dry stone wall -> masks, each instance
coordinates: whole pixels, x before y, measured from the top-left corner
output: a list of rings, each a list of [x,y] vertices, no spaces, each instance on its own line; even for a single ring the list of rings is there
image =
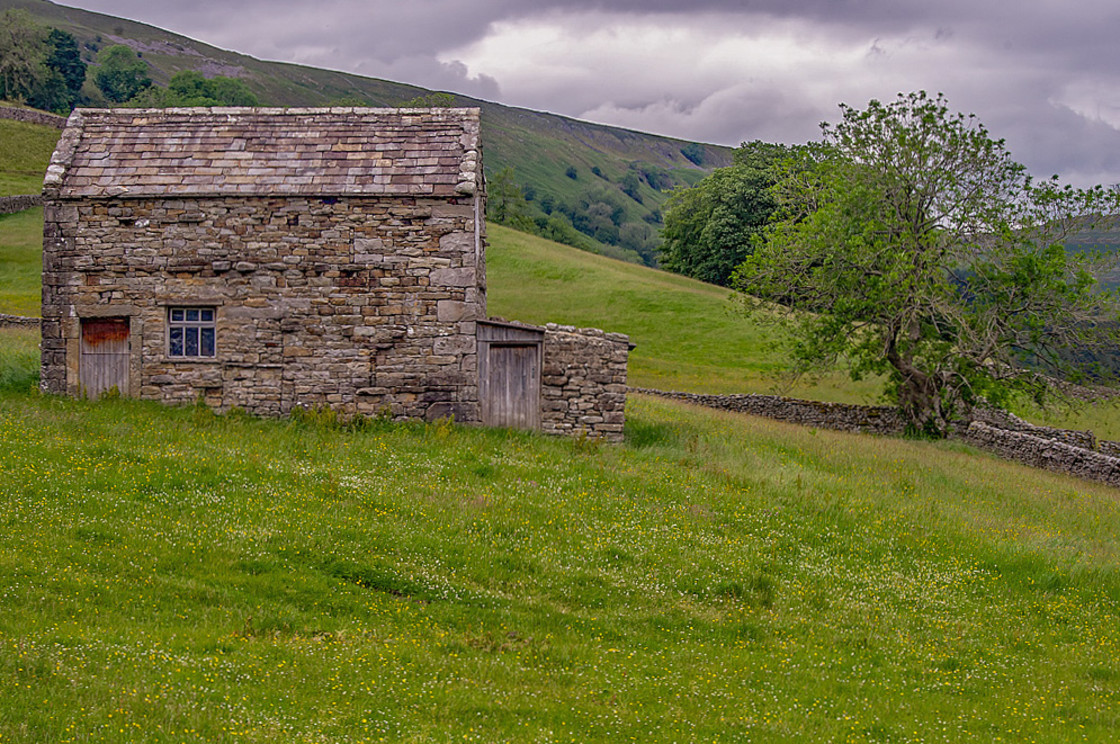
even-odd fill
[[[0,105],[0,118],[8,119],[28,123],[50,126],[59,129],[63,129],[67,121],[66,117],[61,116],[37,110],[17,107]]]
[[[40,318],[25,316],[13,315],[0,313],[0,327],[23,327],[27,328],[34,327],[39,327],[40,323]]]
[[[43,200],[41,196],[37,195],[18,195],[10,196],[0,197],[0,214],[12,214],[43,205]]]
[[[1092,451],[1098,449],[1099,443],[1092,431],[1069,430],[1033,425],[1007,412],[989,408],[987,409],[975,409],[971,415],[971,421],[979,422],[1000,430],[1025,434],[1038,438],[1056,441],[1072,446]]]
[[[1098,440],[1097,445],[1097,450],[1103,454],[1108,456],[1120,458],[1120,442],[1117,442],[1105,440]]]
[[[627,335],[553,324],[547,324],[543,344],[541,424],[544,432],[553,434],[582,435],[617,442],[623,439],[627,365],[630,344]]]
[[[238,407],[260,414],[284,414],[296,406],[327,405],[345,414],[377,414],[385,410],[399,418],[433,418],[453,415],[460,422],[479,420],[475,321],[486,314],[473,198],[427,200],[413,197],[233,198],[79,200],[45,208],[42,389],[54,393],[78,393],[78,317],[130,317],[132,348],[130,395],[185,404],[200,398],[218,409]],[[168,352],[168,307],[214,307],[218,351],[213,359],[174,360]]]
[[[819,428],[853,432],[861,432],[888,435],[899,435],[905,431],[905,422],[897,409],[887,407],[861,406],[803,400],[779,396],[752,394],[710,395],[663,391],[641,388],[631,388],[634,392],[678,400],[717,409],[759,416]]]
[[[1033,425],[1009,413],[992,409],[977,409],[971,420],[959,426],[954,436],[1000,457],[1031,466],[1120,486],[1120,442],[1097,440],[1092,432],[1052,428]],[[898,409],[819,402],[764,395],[704,395],[639,388],[629,388],[634,392],[672,399],[713,408],[764,417],[819,428],[886,435],[899,435],[905,431],[905,422]]]
[[[1072,445],[1056,439],[1046,438],[1018,431],[1003,430],[979,421],[974,421],[964,431],[961,438],[973,445],[1004,458],[1030,466],[1106,483],[1115,486],[1120,486],[1120,458]]]

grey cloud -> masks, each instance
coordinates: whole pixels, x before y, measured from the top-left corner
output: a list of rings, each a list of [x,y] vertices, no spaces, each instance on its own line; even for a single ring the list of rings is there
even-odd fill
[[[1071,178],[1120,180],[1120,131],[1093,117],[1092,95],[1081,116],[1070,108],[1070,86],[1115,85],[1115,35],[1120,26],[1120,7],[1112,0],[1081,0],[1075,5],[1037,0],[921,0],[323,0],[313,3],[302,0],[191,0],[69,0],[70,4],[151,23],[220,46],[261,57],[345,70],[684,138],[732,144],[755,138],[792,142],[817,138],[819,120],[834,120],[840,100],[861,107],[870,97],[887,98],[902,90],[945,91],[953,108],[977,113],[995,136],[1006,137],[1014,156],[1040,176],[1058,172]],[[505,21],[545,21],[590,34],[600,20],[626,25],[627,21],[699,28],[709,39],[730,31],[777,33],[797,29],[813,44],[823,38],[842,53],[864,50],[861,65],[798,69],[792,61],[777,78],[728,79],[687,67],[687,53],[670,67],[655,58],[647,65],[614,65],[604,51],[593,62],[570,54],[529,80],[514,81],[518,60],[508,61],[502,69],[472,70],[450,54],[487,37]],[[1116,86],[1112,107],[1120,111],[1120,86]]]
[[[393,0],[322,0],[312,3],[301,0],[240,0],[234,4],[221,0],[193,0],[189,3],[155,0],[72,0],[75,6],[157,25],[215,45],[270,59],[291,60],[291,50],[309,46],[331,49],[338,55],[334,67],[340,67],[349,59],[375,58],[386,61],[422,55],[434,56],[439,50],[471,41],[484,33],[493,18],[482,10],[484,5],[456,0],[432,0],[428,2],[401,2]]]
[[[262,58],[342,70],[490,99],[500,97],[498,81],[486,75],[471,75],[462,63],[440,61],[436,56],[444,47],[468,42],[484,33],[490,22],[475,4],[449,0],[421,3],[350,0],[320,0],[316,3],[243,0],[237,3],[197,0],[188,4],[173,2],[143,2],[139,0],[78,0],[83,8],[140,20],[219,46]]]

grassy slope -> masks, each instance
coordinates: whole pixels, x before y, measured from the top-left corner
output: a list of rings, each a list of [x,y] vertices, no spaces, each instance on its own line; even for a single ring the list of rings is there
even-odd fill
[[[42,209],[38,208],[10,215],[0,215],[0,313],[36,316],[40,315],[40,296],[43,222],[42,224]]]
[[[493,315],[537,323],[555,322],[628,333],[637,346],[632,354],[629,375],[633,385],[698,392],[773,392],[776,372],[781,369],[781,357],[769,347],[773,339],[771,330],[750,324],[734,314],[728,290],[676,275],[585,253],[504,228],[491,226],[488,259],[488,308]],[[815,385],[799,385],[788,392],[821,400],[866,403],[879,392],[873,384],[855,384],[838,374]]]
[[[95,404],[42,398],[8,389],[0,399],[0,733],[2,741],[764,741],[1114,740],[1120,709],[1120,510],[1114,490],[1005,464],[949,445],[873,440],[700,411],[639,398],[630,402],[627,446],[594,447],[518,433],[391,425],[350,433],[327,425],[261,421],[126,401]]]
[[[42,189],[43,177],[60,133],[57,129],[0,118],[0,196],[27,194],[38,194]]]

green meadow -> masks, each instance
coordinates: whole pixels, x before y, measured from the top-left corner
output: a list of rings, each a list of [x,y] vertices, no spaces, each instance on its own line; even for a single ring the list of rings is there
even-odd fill
[[[1115,741],[1120,724],[1120,505],[1113,488],[1007,464],[954,442],[916,442],[827,432],[630,396],[624,445],[435,424],[343,423],[325,412],[277,421],[120,399],[77,401],[39,395],[37,333],[0,328],[0,742],[489,742],[690,741],[981,742]],[[773,329],[749,324],[735,313],[726,290],[491,227],[488,269],[490,311],[510,319],[600,327],[632,336],[631,384],[700,392],[773,392],[782,363]],[[38,314],[41,209],[0,218],[0,312]],[[839,373],[787,391],[823,401],[873,402],[879,391],[874,381],[857,386]],[[1114,407],[1095,405],[1062,420],[1120,440]]]
[[[33,316],[40,315],[41,294],[42,234],[43,230],[42,209],[37,208],[9,215],[0,215],[0,313]]]
[[[0,196],[27,194],[39,194],[42,188],[45,170],[60,134],[58,129],[0,118]]]
[[[537,741],[1114,741],[1120,721],[1120,509],[1114,489],[1009,465],[957,446],[843,435],[633,397],[628,406],[627,443],[618,447],[447,424],[344,426],[325,414],[278,422],[126,400],[72,401],[32,393],[28,333],[5,331],[0,362],[8,370],[0,403],[0,742]]]

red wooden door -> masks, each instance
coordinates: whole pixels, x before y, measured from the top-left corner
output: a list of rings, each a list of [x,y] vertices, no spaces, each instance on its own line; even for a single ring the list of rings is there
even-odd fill
[[[114,388],[123,396],[129,393],[129,356],[130,346],[128,318],[93,318],[81,320],[81,351],[79,369],[80,386],[85,395],[95,398]]]

